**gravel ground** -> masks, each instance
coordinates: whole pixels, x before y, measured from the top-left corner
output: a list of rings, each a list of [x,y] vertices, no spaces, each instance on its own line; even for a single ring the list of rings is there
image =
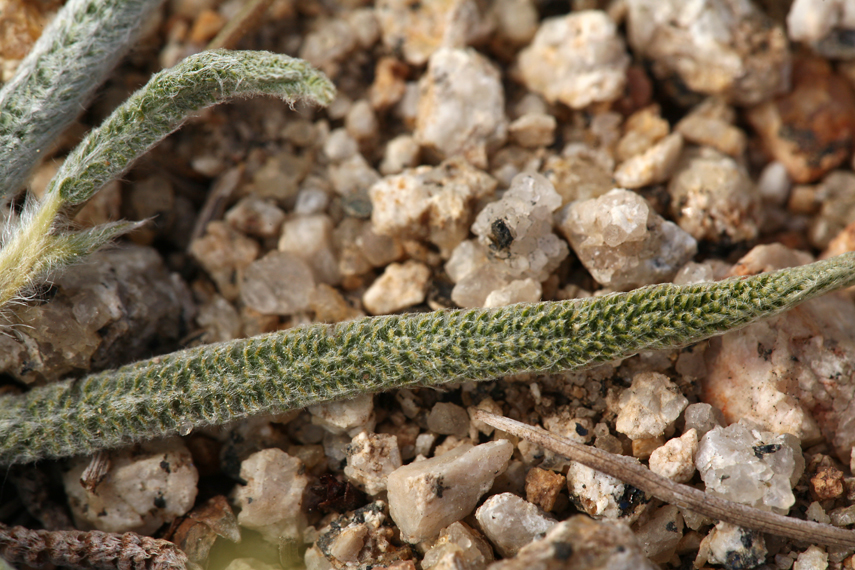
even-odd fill
[[[297,55],[329,74],[340,93],[323,111],[261,98],[215,107],[197,115],[75,214],[81,227],[121,219],[151,221],[120,244],[65,272],[34,302],[13,312],[21,326],[0,339],[0,391],[12,392],[186,347],[241,338],[315,322],[338,322],[362,316],[579,298],[665,282],[687,284],[799,265],[855,249],[855,174],[851,158],[855,125],[855,5],[851,1],[507,0],[273,0],[265,16],[236,46]],[[474,409],[499,413],[601,449],[635,458],[664,476],[757,508],[839,526],[855,525],[855,303],[849,292],[823,297],[774,319],[687,348],[646,353],[581,372],[515,376],[439,389],[406,389],[322,405],[110,452],[102,479],[87,480],[90,457],[14,468],[0,489],[0,522],[34,529],[130,532],[171,540],[196,563],[211,570],[390,568],[405,570],[568,568],[853,568],[853,552],[791,541],[727,525],[648,497],[635,488],[472,419]],[[153,73],[201,50],[242,7],[242,0],[168,0],[98,96],[38,169],[30,187],[39,194],[75,143]],[[0,0],[0,72],[5,81],[61,1]]]

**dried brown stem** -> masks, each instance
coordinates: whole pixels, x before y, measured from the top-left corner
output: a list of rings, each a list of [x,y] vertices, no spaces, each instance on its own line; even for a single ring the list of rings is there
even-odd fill
[[[258,26],[262,22],[262,18],[274,0],[248,0],[238,14],[227,23],[214,39],[211,40],[206,49],[210,50],[219,49],[234,49],[241,38]]]
[[[19,526],[10,527],[0,524],[0,556],[13,565],[26,565],[33,568],[41,568],[49,564],[83,570],[185,570],[188,565],[186,555],[170,542],[130,533],[119,534],[96,531],[58,531],[30,530]]]
[[[855,547],[855,531],[789,517],[761,510],[717,497],[686,485],[676,483],[651,471],[646,467],[623,457],[555,435],[540,428],[532,426],[478,409],[474,418],[503,431],[527,440],[541,447],[623,481],[663,501],[721,521],[808,543],[844,547]]]

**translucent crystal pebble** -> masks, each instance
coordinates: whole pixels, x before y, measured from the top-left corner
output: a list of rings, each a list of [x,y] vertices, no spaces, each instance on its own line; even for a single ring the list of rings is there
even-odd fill
[[[701,437],[714,428],[722,426],[723,422],[718,417],[722,414],[709,404],[705,403],[695,403],[688,406],[684,411],[685,431],[692,429],[697,430],[697,436]]]
[[[298,215],[310,215],[324,212],[329,204],[330,200],[330,193],[322,187],[306,183],[300,190],[296,198],[296,203],[294,207],[294,213]],[[307,180],[315,180],[310,178]]]
[[[485,301],[483,306],[487,308],[504,306],[517,303],[534,303],[540,301],[542,293],[542,288],[539,282],[530,278],[515,280],[502,288],[496,289],[489,293]]]
[[[372,396],[364,394],[354,398],[323,403],[314,405],[307,408],[312,416],[312,423],[321,426],[330,433],[335,434],[347,433],[353,436],[360,432],[373,428],[374,424],[374,409]]]
[[[359,152],[339,163],[331,164],[328,170],[329,178],[333,188],[340,196],[352,199],[352,195],[364,192],[380,178],[379,174],[366,160]]]
[[[459,280],[452,291],[451,297],[453,302],[461,307],[483,307],[486,303],[487,298],[495,291],[501,290],[509,284],[509,278],[502,270],[498,263],[492,263],[488,261],[478,266]]]
[[[513,556],[524,546],[530,543],[540,535],[544,534],[557,523],[534,505],[511,493],[502,493],[491,497],[476,511],[475,516],[488,539],[494,544],[501,555],[506,558]]]
[[[665,220],[653,211],[640,195],[623,189],[615,189],[605,195],[595,199],[571,203],[561,212],[560,227],[581,261],[600,284],[618,289],[628,289],[643,285],[670,280],[685,263],[689,261],[696,252],[697,244],[694,238],[671,222]]]
[[[334,285],[340,282],[339,262],[334,251],[332,232],[333,228],[333,223],[330,217],[324,214],[315,214],[306,216],[297,216],[285,222],[282,227],[281,236],[278,243],[278,250],[296,255],[310,266],[316,282]]]
[[[672,282],[677,285],[684,285],[714,281],[714,275],[712,266],[707,263],[701,263],[689,262],[680,269],[674,278]]]
[[[478,236],[478,240],[489,252],[492,257],[501,260],[500,266],[510,279],[530,277],[542,282],[569,253],[565,243],[552,233],[553,212],[561,206],[562,200],[550,182],[541,175],[527,173],[516,176],[501,199],[486,206],[478,215],[471,229]]]
[[[636,536],[645,554],[654,562],[665,563],[675,554],[675,550],[683,536],[684,520],[678,508],[672,505],[665,505],[657,510],[645,523],[638,528]]]
[[[255,261],[246,269],[240,292],[241,298],[245,305],[252,309],[264,314],[288,315],[308,308],[310,294],[316,284],[311,269],[305,261],[293,253],[274,251]]]
[[[426,552],[421,564],[422,570],[429,570],[434,567],[438,569],[484,570],[494,559],[492,548],[482,535],[464,523],[456,521],[441,531],[438,538],[431,548]]]
[[[758,191],[764,202],[777,205],[783,205],[786,201],[790,193],[791,185],[791,181],[785,167],[781,162],[773,161],[766,165],[761,172],[758,179],[757,184]]]
[[[358,151],[358,143],[344,127],[331,131],[326,140],[323,147],[325,155],[333,162],[340,162],[355,155]]]
[[[728,499],[755,507],[785,514],[796,501],[791,489],[804,470],[804,461],[798,439],[789,434],[776,435],[770,432],[762,432],[749,422],[743,420],[726,428],[716,427],[701,438],[696,458],[696,466],[709,492],[713,492]]]
[[[446,272],[452,281],[456,283],[472,273],[487,262],[487,252],[476,240],[467,240],[460,243],[454,250],[450,258],[445,265]]]
[[[377,135],[378,129],[378,123],[377,118],[370,104],[367,100],[362,99],[354,103],[348,113],[345,119],[345,126],[348,133],[357,140],[369,139]]]

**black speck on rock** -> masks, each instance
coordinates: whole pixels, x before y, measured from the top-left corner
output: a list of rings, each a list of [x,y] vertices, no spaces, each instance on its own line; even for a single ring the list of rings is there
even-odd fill
[[[553,545],[554,554],[554,558],[561,561],[565,561],[569,559],[573,553],[573,547],[571,543],[565,542],[554,542]]]

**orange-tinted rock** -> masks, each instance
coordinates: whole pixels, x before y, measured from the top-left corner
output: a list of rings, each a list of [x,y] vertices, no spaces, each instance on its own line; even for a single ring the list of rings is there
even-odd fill
[[[846,80],[833,72],[826,61],[810,58],[800,58],[795,60],[793,68],[793,88],[791,92],[776,99],[759,104],[748,111],[747,118],[759,135],[766,150],[773,158],[784,164],[792,179],[798,183],[815,181],[847,159],[850,154],[855,133],[855,96]]]
[[[534,466],[527,474],[525,484],[526,499],[546,511],[551,511],[554,506],[559,495],[565,484],[566,480],[563,474],[539,468]]]

